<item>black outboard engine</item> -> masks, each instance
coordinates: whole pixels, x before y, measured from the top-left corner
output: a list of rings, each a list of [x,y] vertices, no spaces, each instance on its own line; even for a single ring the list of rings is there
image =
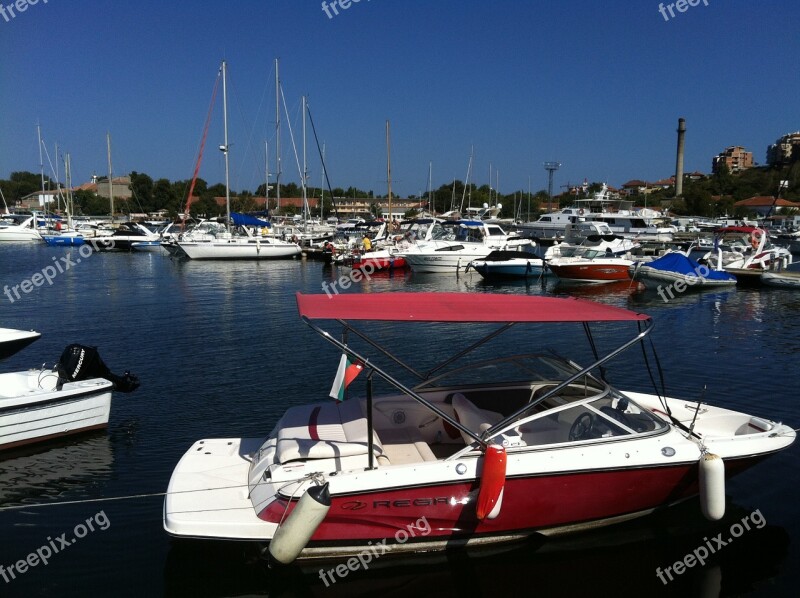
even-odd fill
[[[71,344],[65,348],[56,367],[59,377],[58,389],[60,390],[64,382],[71,382],[94,378],[103,378],[112,382],[116,390],[126,393],[134,391],[140,384],[138,377],[127,371],[121,376],[113,374],[99,356],[98,348],[76,344]]]

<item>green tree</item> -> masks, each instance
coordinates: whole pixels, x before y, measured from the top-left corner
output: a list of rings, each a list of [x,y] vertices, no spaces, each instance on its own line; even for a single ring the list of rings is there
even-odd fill
[[[155,210],[153,198],[153,191],[154,183],[150,176],[134,171],[130,173],[131,182],[129,186],[132,192],[132,200],[142,212],[151,212]]]
[[[684,191],[683,198],[689,214],[708,217],[713,216],[714,211],[710,193],[698,186],[690,186]]]
[[[177,193],[175,187],[171,184],[169,180],[163,178],[156,181],[153,186],[153,204],[156,210],[166,209],[170,215],[174,217],[180,211],[180,197]]]
[[[73,193],[76,215],[88,215],[97,216],[110,214],[110,204],[108,199],[99,197],[94,192],[86,190],[78,190]]]
[[[200,217],[213,218],[221,216],[225,213],[225,208],[220,208],[213,196],[207,194],[191,204],[190,209],[191,216]]]

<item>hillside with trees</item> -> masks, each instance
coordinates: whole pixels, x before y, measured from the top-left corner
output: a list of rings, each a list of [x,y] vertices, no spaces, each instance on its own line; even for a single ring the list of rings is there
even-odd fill
[[[682,198],[674,198],[674,188],[660,189],[647,195],[647,207],[668,208],[671,214],[715,217],[724,215],[742,217],[751,215],[745,210],[733,208],[735,202],[755,196],[777,196],[780,181],[787,180],[790,186],[780,193],[784,199],[800,202],[800,160],[782,168],[755,167],[733,175],[723,166],[719,172],[697,181],[685,181]],[[424,202],[430,198],[428,211],[439,213],[471,207],[502,204],[502,218],[535,219],[548,200],[546,191],[540,190],[532,194],[522,190],[502,194],[486,185],[465,184],[457,180],[443,185],[423,197],[409,196]],[[163,210],[173,217],[184,210],[191,180],[182,180],[173,182],[163,178],[154,180],[147,174],[134,171],[130,173],[132,198],[117,204],[116,210],[129,213],[151,213]],[[41,189],[42,181],[40,174],[28,172],[13,172],[8,180],[0,179],[0,186],[9,208],[14,207],[19,200]],[[197,178],[190,210],[192,215],[223,215],[216,198],[225,196],[225,186],[220,183],[209,185],[205,180]],[[75,215],[108,215],[109,199],[87,190],[74,191]],[[231,208],[236,212],[264,211],[265,184],[261,184],[254,192],[244,190],[231,192]],[[333,188],[333,196],[339,198],[386,198],[353,186],[346,188]],[[330,191],[309,187],[307,197],[323,197],[324,214],[332,213],[333,204]],[[302,191],[296,183],[281,184],[281,197],[300,197]],[[566,192],[552,199],[564,207],[571,204],[577,197]],[[291,205],[281,208],[282,214],[294,214],[298,210]],[[269,209],[275,209],[275,189],[270,190]],[[45,175],[45,189],[56,189],[56,184]],[[597,181],[587,188],[590,195],[602,187]],[[637,205],[644,202],[644,196],[634,196]],[[108,180],[100,176],[98,183]]]

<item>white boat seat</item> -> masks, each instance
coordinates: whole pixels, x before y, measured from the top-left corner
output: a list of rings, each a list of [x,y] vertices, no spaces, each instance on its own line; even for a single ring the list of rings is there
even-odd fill
[[[406,427],[386,430],[381,430],[381,437],[384,443],[383,449],[391,464],[395,465],[415,463],[438,460],[416,427]]]
[[[469,400],[462,393],[457,393],[452,396],[452,405],[457,421],[469,429],[477,433],[481,433],[503,419],[501,414],[480,409]],[[466,444],[472,444],[475,440],[464,432],[460,432]]]
[[[339,403],[326,403],[299,406],[288,409],[278,424],[276,455],[277,462],[282,463],[300,459],[319,459],[348,457],[368,454],[368,442],[367,421],[360,401],[356,399]],[[373,453],[377,458],[384,454],[381,441],[373,430]]]

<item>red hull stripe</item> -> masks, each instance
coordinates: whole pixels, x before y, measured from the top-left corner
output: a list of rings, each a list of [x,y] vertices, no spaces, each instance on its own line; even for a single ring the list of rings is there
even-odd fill
[[[476,509],[480,484],[478,480],[468,480],[435,486],[388,489],[379,491],[333,496],[331,509],[312,537],[312,543],[374,540],[378,538],[395,539],[397,532],[419,524],[420,518],[425,517],[431,529],[426,535],[427,540],[479,535],[493,536],[522,530],[533,531],[630,514],[673,504],[698,493],[698,468],[696,463],[681,463],[673,466],[605,471],[590,471],[532,477],[505,478],[502,512],[494,519],[477,519]],[[281,499],[271,503],[257,515],[263,520],[276,523],[296,506],[296,500],[289,503]],[[763,458],[763,456],[726,461],[726,478],[735,475]]]
[[[309,419],[309,435],[311,439],[317,441],[321,439],[318,434],[317,423],[318,417],[321,410],[321,406],[317,406],[312,412]]]

